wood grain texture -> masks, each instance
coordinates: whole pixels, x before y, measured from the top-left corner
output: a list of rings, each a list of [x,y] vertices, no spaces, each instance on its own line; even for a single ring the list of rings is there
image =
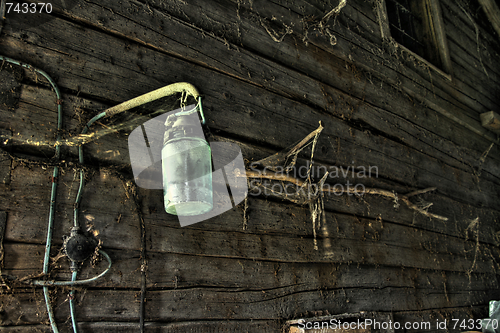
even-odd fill
[[[91,285],[77,289],[77,319],[82,332],[138,332],[142,270],[146,270],[146,329],[152,332],[278,332],[287,319],[363,311],[391,312],[397,321],[408,321],[486,317],[488,301],[498,297],[500,160],[497,144],[487,151],[495,136],[481,128],[479,114],[497,107],[500,64],[495,37],[469,19],[468,10],[452,1],[440,0],[453,69],[452,82],[438,75],[381,37],[375,1],[349,1],[339,14],[321,25],[321,18],[337,4],[316,0],[230,1],[137,1],[129,2],[76,0],[64,8],[55,5],[53,16],[7,17],[0,39],[2,54],[28,62],[48,72],[63,90],[63,137],[76,136],[91,117],[109,107],[176,81],[191,81],[204,95],[204,107],[213,140],[239,144],[247,166],[302,139],[323,121],[325,128],[315,148],[315,181],[322,177],[319,171],[340,168],[377,166],[377,174],[369,178],[350,173],[327,179],[328,185],[354,183],[404,194],[435,185],[439,190],[410,198],[416,204],[434,203],[428,211],[447,217],[448,221],[432,220],[382,196],[325,196],[325,222],[314,232],[309,209],[264,193],[253,193],[244,204],[204,222],[181,229],[176,217],[164,213],[162,191],[138,189],[134,197],[127,139],[129,131],[146,120],[131,113],[95,124],[95,129],[128,121],[130,126],[84,146],[87,175],[80,216],[85,225],[98,231],[104,249],[114,261],[109,275]],[[0,210],[6,212],[4,268],[6,280],[0,298],[0,322],[6,332],[50,332],[41,288],[33,288],[7,280],[37,275],[41,273],[49,206],[53,147],[30,144],[27,140],[54,140],[56,124],[55,96],[45,81],[26,69],[16,87],[16,101],[11,108],[0,103]],[[77,149],[63,147],[51,258],[58,257],[63,237],[71,231],[74,200],[78,186]],[[68,288],[50,288],[57,321],[62,331],[70,331]],[[66,257],[51,262],[49,279],[66,280],[71,276]],[[104,270],[105,262],[99,259],[94,266],[85,262],[79,276],[87,279]],[[140,218],[144,219],[146,234],[146,263],[141,259]],[[298,158],[297,167],[306,167],[310,146]],[[461,126],[442,114],[454,117],[468,126]]]
[[[423,288],[400,288],[386,287],[382,289],[344,288],[310,289],[303,285],[292,285],[269,290],[258,290],[207,288],[203,287],[157,291],[153,290],[148,291],[148,300],[146,306],[147,320],[156,322],[191,321],[202,318],[209,320],[277,320],[301,317],[307,311],[313,312],[324,311],[331,313],[352,313],[363,311],[368,306],[382,312],[401,311],[416,311],[425,309],[455,307],[459,306],[465,302],[475,306],[484,305],[481,300],[488,291],[451,291],[443,292],[443,286]],[[78,297],[79,315],[83,318],[92,318],[98,321],[138,321],[138,296],[136,292],[128,290],[95,290],[87,289]],[[38,317],[43,317],[45,310],[43,302],[28,302],[33,299],[41,299],[42,294],[38,291],[22,292],[18,290],[14,299],[11,295],[3,297],[3,306],[8,318],[15,321],[5,320],[4,325],[25,325],[39,323]],[[66,300],[67,296],[60,292],[61,297],[54,299],[57,321],[62,322],[69,316],[69,307]],[[379,303],[376,308],[372,304],[376,299]],[[10,317],[17,313],[23,316]],[[499,296],[495,292],[488,296]]]

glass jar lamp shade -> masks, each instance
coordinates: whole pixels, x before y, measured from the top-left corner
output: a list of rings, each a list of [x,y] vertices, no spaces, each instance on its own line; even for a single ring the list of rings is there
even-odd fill
[[[182,216],[191,216],[203,214],[209,212],[213,207],[212,170],[211,149],[205,138],[198,116],[198,112],[170,116],[165,123],[164,145],[161,152],[164,198],[165,209],[167,213]]]

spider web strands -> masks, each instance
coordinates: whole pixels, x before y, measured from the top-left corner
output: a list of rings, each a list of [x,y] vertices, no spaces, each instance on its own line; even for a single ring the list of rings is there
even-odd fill
[[[275,171],[279,168],[283,168],[287,171],[291,170],[294,166],[297,160],[298,154],[310,144],[312,139],[313,147],[313,151],[314,153],[315,146],[320,134],[324,128],[323,124],[320,120],[319,127],[297,143],[284,149],[276,154],[272,155],[258,161],[251,163],[255,165],[260,165],[273,171]],[[313,154],[311,157],[311,162],[312,160]]]

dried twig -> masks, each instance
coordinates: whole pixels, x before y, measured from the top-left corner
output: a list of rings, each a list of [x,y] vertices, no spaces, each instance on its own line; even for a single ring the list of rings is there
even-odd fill
[[[247,230],[248,228],[248,196],[245,196],[244,202],[243,217],[243,224],[242,228],[243,230]]]
[[[364,188],[361,190],[352,187],[344,188],[329,187],[327,188],[324,187],[322,182],[319,187],[322,192],[334,193],[348,193],[361,196],[366,194],[383,196],[395,200],[402,200],[407,206],[407,207],[431,218],[447,221],[449,218],[431,213],[424,209],[417,206],[409,200],[410,197],[437,190],[436,186],[411,192],[405,195],[399,195],[394,192],[382,189],[374,188]],[[287,175],[269,172],[263,173],[256,171],[247,171],[246,174],[242,174],[236,175],[242,177],[268,179],[278,181],[284,181],[289,182],[301,188],[308,185],[308,183],[300,179]]]

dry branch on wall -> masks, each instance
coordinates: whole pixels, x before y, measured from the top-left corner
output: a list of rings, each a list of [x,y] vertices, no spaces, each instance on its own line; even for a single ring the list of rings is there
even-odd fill
[[[319,187],[314,184],[308,184],[308,182],[291,176],[274,173],[268,173],[264,174],[254,171],[247,171],[246,175],[242,175],[243,177],[254,178],[261,178],[284,182],[289,182],[302,188],[309,186],[314,193],[316,188],[323,192],[326,192],[334,194],[342,194],[342,193],[358,195],[358,196],[369,195],[379,195],[391,199],[395,202],[402,201],[407,205],[407,207],[420,213],[428,217],[437,219],[447,221],[447,217],[442,216],[428,212],[426,208],[431,207],[428,205],[422,209],[410,201],[408,198],[421,194],[437,190],[436,186],[420,190],[414,191],[404,195],[396,193],[392,191],[381,189],[364,187],[361,191],[350,187],[346,189],[345,188],[341,189],[326,187],[323,186]],[[302,202],[296,199],[292,199],[291,201],[298,203],[307,203],[313,199],[306,199]]]
[[[282,151],[253,163],[251,165],[259,165],[265,168],[266,172],[261,172],[255,169],[247,170],[244,174],[236,172],[236,176],[251,179],[265,179],[280,182],[282,188],[287,188],[287,184],[293,184],[297,190],[290,193],[287,191],[275,191],[272,187],[268,189],[262,181],[251,182],[253,185],[264,188],[269,193],[297,204],[303,205],[307,204],[311,212],[313,226],[314,244],[314,248],[317,249],[316,236],[316,231],[321,220],[325,220],[323,197],[325,193],[330,193],[338,195],[344,194],[361,196],[368,195],[378,195],[391,199],[394,203],[395,208],[399,207],[399,201],[402,201],[408,208],[428,217],[444,221],[448,221],[447,217],[428,212],[428,208],[432,206],[432,202],[422,206],[417,205],[410,201],[410,198],[419,195],[437,190],[436,186],[411,192],[403,195],[392,191],[381,189],[364,187],[358,190],[356,187],[339,188],[335,187],[325,186],[325,182],[328,175],[328,171],[317,183],[312,183],[311,176],[315,147],[320,134],[324,128],[321,120],[318,128],[310,133],[306,137],[296,144]],[[309,166],[305,180],[297,178],[288,174],[295,165],[299,154],[302,151],[311,144],[312,146]],[[244,228],[246,228],[248,222],[248,218],[245,207],[244,218]]]

